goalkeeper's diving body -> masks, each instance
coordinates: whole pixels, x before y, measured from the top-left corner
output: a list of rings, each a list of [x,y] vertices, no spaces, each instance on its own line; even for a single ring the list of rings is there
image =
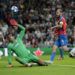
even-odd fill
[[[47,63],[41,60],[36,56],[31,53],[25,46],[25,43],[24,45],[22,39],[23,37],[25,32],[25,28],[21,25],[18,24],[17,26],[19,27],[21,31],[20,32],[15,39],[14,35],[11,33],[10,32],[7,36],[8,42],[8,59],[9,67],[13,66],[12,65],[12,58],[11,60],[12,56],[12,51],[17,55],[16,58],[17,61],[25,66],[31,66],[33,65],[29,63],[32,62],[36,63],[41,66],[47,66]]]

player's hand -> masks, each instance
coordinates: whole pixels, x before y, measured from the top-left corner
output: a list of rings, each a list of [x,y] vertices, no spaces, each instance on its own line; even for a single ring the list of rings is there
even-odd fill
[[[53,29],[53,27],[50,27],[51,32]]]
[[[54,26],[55,27],[51,27],[50,30],[52,30],[56,27]]]
[[[14,19],[10,19],[10,25],[14,26],[18,26],[18,24],[16,20]]]
[[[14,65],[10,64],[9,63],[8,68],[12,68],[13,66]]]

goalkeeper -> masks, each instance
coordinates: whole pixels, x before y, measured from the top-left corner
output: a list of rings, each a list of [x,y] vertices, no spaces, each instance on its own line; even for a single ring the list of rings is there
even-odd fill
[[[22,39],[23,37],[25,32],[25,28],[22,26],[18,24],[14,26],[18,26],[21,30],[19,34],[18,34],[16,38],[14,36],[12,33],[10,33],[7,35],[8,45],[8,59],[9,67],[12,67],[12,58],[11,60],[12,56],[12,51],[17,55],[16,59],[17,61],[25,66],[31,66],[33,65],[29,63],[32,62],[36,63],[41,66],[47,66],[47,65],[44,61],[40,60],[37,56],[33,55],[25,46],[25,43],[24,45]]]

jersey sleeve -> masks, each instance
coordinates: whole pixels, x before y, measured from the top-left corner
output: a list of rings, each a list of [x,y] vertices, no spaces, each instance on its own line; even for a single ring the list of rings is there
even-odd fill
[[[18,25],[21,30],[18,37],[21,39],[22,39],[25,33],[25,29],[22,25]]]

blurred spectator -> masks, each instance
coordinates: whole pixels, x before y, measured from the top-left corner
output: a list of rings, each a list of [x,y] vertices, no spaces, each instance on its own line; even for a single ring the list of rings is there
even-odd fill
[[[4,36],[7,34],[8,29],[8,25],[2,20],[0,22],[0,28]]]
[[[44,46],[48,47],[52,46],[53,42],[53,38],[54,38],[53,34],[54,34],[50,29],[51,26],[55,25],[55,11],[57,8],[61,8],[64,9],[64,13],[67,20],[67,24],[68,28],[67,27],[68,37],[71,39],[69,43],[71,44],[75,44],[75,26],[74,28],[75,22],[75,9],[74,11],[75,5],[75,1],[71,0],[18,0],[20,1],[16,0],[1,0],[0,5],[0,23],[1,35],[5,37],[7,33],[10,33],[8,32],[15,34],[16,37],[16,33],[17,35],[19,31],[16,30],[19,28],[15,27],[13,27],[15,28],[11,27],[10,21],[11,19],[15,19],[17,20],[19,24],[21,24],[25,27],[26,31],[26,34],[24,38],[24,43],[25,43],[27,47],[46,47]],[[73,42],[71,41],[72,39],[72,37],[74,41]]]

